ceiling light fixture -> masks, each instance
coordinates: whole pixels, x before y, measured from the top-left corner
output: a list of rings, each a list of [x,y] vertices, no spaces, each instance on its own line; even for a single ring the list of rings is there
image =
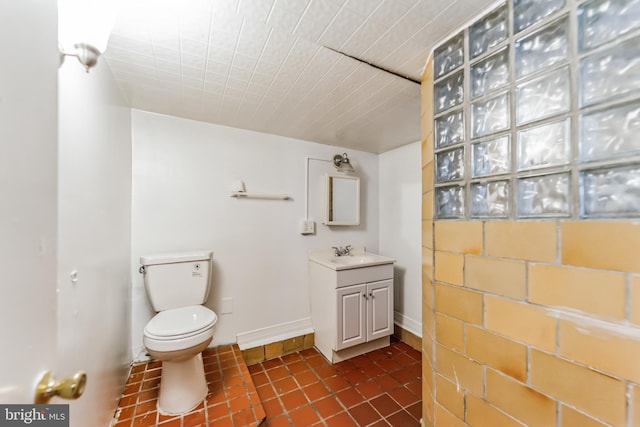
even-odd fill
[[[60,47],[60,66],[64,61],[64,56],[74,56],[84,66],[87,72],[97,63],[99,57],[106,49],[109,37],[115,23],[117,5],[117,1],[101,0],[58,0],[58,39]],[[71,51],[64,51],[71,46],[73,47]]]
[[[337,154],[333,156],[332,162],[334,166],[339,172],[346,173],[353,173],[354,169],[350,162],[350,161],[346,153],[341,154],[343,155]]]

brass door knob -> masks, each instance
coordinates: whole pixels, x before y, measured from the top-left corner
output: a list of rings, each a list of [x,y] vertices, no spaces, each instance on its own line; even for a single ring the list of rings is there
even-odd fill
[[[35,404],[47,404],[53,396],[57,396],[66,399],[77,399],[82,395],[85,389],[87,377],[85,372],[79,371],[72,375],[57,381],[51,372],[47,370],[37,384],[34,401]]]

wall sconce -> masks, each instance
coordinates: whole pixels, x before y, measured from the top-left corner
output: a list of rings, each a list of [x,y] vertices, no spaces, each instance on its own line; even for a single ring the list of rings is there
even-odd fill
[[[333,160],[332,158],[332,163],[336,169],[340,172],[345,173],[353,173],[354,169],[350,162],[350,161],[346,153],[341,154],[343,155],[338,154],[334,155]]]
[[[101,0],[58,0],[58,39],[61,53],[60,64],[61,66],[65,56],[74,56],[85,68],[88,74],[90,68],[96,65],[98,58],[106,49],[109,37],[115,23],[117,5],[117,1]]]

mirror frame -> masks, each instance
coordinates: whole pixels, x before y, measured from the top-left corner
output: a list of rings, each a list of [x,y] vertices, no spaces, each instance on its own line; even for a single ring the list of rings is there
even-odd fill
[[[327,173],[325,177],[324,206],[323,205],[324,215],[324,219],[323,224],[333,226],[356,226],[360,225],[360,177],[349,175],[339,175]],[[333,221],[331,209],[332,201],[330,190],[332,186],[331,180],[337,178],[351,180],[355,181],[356,185],[355,204],[355,221]]]

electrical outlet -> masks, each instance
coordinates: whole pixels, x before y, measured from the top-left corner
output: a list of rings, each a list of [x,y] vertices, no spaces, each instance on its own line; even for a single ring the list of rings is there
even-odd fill
[[[299,224],[299,232],[304,235],[314,234],[315,232],[315,221],[310,219],[302,219]]]

